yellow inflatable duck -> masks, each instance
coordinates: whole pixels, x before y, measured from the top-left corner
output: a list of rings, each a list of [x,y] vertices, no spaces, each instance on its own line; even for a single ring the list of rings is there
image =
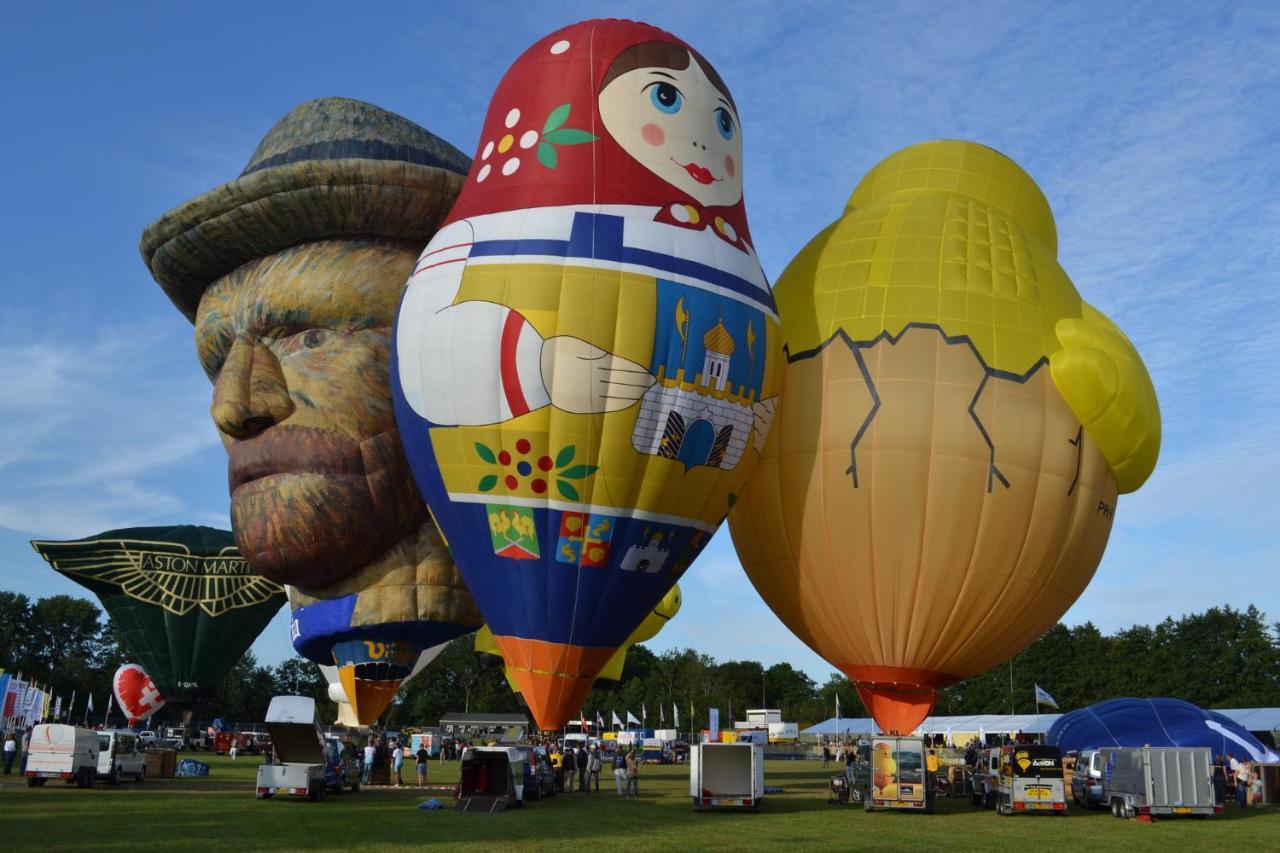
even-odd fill
[[[882,730],[910,733],[928,713],[937,690],[1002,662],[1051,627],[1089,582],[1106,546],[1118,495],[1136,490],[1157,464],[1161,418],[1152,382],[1134,346],[1107,317],[1084,301],[1057,260],[1057,233],[1049,204],[1032,179],[1010,159],[987,147],[965,141],[934,141],[905,148],[876,165],[858,185],[841,215],[794,258],[774,287],[786,351],[784,390],[760,464],[729,514],[739,558],[759,593],[793,632],[853,680]]]

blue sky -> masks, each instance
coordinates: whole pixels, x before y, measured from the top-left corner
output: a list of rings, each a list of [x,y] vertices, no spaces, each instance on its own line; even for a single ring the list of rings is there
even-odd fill
[[[225,458],[207,414],[210,386],[195,361],[191,328],[148,276],[136,249],[141,230],[160,213],[238,175],[260,137],[288,108],[329,94],[365,99],[405,115],[471,153],[493,88],[511,61],[534,40],[575,19],[635,16],[682,36],[713,61],[735,95],[744,127],[747,207],[758,251],[771,280],[814,233],[836,216],[859,178],[882,157],[911,143],[941,136],[977,140],[1013,156],[1039,182],[1056,212],[1063,264],[1085,297],[1110,315],[1135,341],[1154,377],[1165,421],[1160,467],[1141,492],[1121,499],[1109,548],[1093,583],[1064,619],[1112,630],[1223,604],[1256,605],[1280,620],[1280,373],[1273,368],[1280,321],[1280,10],[1276,3],[545,3],[409,4],[29,4],[7,10],[0,38],[6,191],[0,209],[0,523],[0,587],[37,596],[84,591],[50,571],[26,543],[31,537],[74,538],[117,526],[189,522],[228,527]],[[723,531],[685,578],[685,611],[651,646],[693,646],[720,657],[794,662],[822,681],[831,668],[789,634],[757,598]],[[254,645],[272,663],[291,653],[283,614]]]

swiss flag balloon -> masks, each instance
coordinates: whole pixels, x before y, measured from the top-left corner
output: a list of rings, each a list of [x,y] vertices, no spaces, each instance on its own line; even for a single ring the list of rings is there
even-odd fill
[[[154,713],[165,705],[166,701],[152,679],[140,665],[129,663],[121,666],[116,672],[113,678],[113,689],[116,701],[128,719],[130,725],[137,721],[149,719]]]

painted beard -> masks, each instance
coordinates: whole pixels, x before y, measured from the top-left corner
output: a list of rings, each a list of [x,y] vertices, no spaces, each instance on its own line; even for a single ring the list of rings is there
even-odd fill
[[[234,443],[228,450],[232,529],[239,549],[255,571],[275,581],[308,590],[326,586],[373,562],[427,521],[427,512],[413,482],[396,427],[357,443],[335,432],[311,428],[282,426],[272,428],[251,439]]]

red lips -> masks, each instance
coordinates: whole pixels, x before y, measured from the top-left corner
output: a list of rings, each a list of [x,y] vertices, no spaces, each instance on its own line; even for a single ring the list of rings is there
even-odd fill
[[[710,184],[715,180],[710,170],[694,163],[684,164],[683,167],[692,178],[702,184]]]

